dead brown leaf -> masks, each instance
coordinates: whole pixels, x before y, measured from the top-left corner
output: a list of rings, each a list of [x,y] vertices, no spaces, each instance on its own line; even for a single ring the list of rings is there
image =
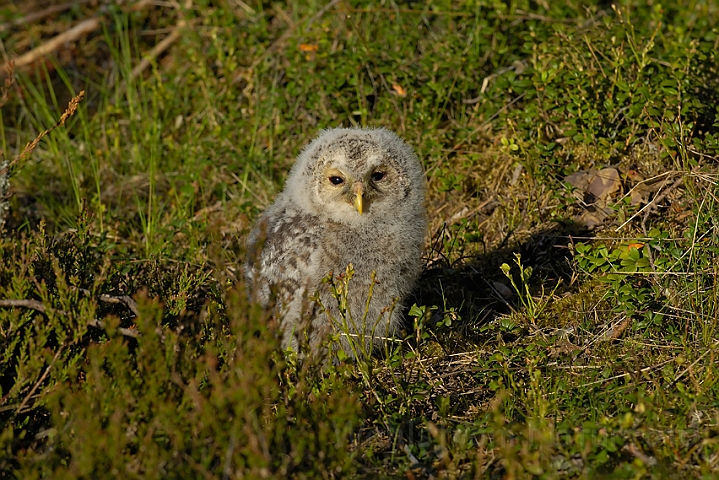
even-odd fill
[[[576,172],[568,176],[564,180],[577,189],[574,194],[582,207],[582,212],[574,217],[574,221],[590,229],[597,227],[605,221],[612,212],[609,206],[621,190],[622,185],[619,171],[615,168],[608,167],[600,170],[587,170]]]

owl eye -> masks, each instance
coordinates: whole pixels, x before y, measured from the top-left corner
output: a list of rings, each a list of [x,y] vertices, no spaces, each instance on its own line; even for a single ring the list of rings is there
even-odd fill
[[[382,180],[385,176],[386,175],[385,172],[382,172],[379,171],[372,173],[371,178],[374,182],[378,182]]]
[[[338,176],[331,176],[330,175],[329,180],[332,184],[336,186],[341,184],[344,183],[344,179]]]

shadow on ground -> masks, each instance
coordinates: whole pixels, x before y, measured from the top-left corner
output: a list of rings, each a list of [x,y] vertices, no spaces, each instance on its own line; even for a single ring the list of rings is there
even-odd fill
[[[501,269],[502,263],[509,265],[516,285],[523,289],[516,260],[518,254],[525,269],[531,266],[532,274],[527,283],[533,297],[548,295],[557,287],[555,294],[560,296],[577,289],[578,285],[574,270],[570,245],[574,242],[575,237],[586,235],[587,231],[574,222],[554,223],[554,224],[533,234],[524,242],[511,246],[504,246],[480,255],[464,258],[452,263],[439,250],[430,252],[434,260],[429,260],[415,293],[408,303],[440,307],[433,315],[431,322],[435,324],[448,316],[453,316],[452,328],[436,330],[442,345],[447,353],[469,350],[474,346],[494,341],[497,335],[485,333],[485,326],[521,307],[517,293]]]

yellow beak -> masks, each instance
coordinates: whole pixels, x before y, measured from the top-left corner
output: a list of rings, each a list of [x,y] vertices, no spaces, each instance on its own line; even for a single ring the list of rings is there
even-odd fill
[[[361,216],[363,212],[363,198],[364,190],[362,184],[358,182],[354,185],[353,189],[355,195],[353,204],[356,209]]]

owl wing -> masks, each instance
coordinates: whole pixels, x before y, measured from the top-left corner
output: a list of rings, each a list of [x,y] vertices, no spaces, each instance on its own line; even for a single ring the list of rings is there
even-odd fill
[[[273,290],[285,317],[299,317],[300,313],[299,307],[306,295],[314,293],[322,261],[321,229],[317,218],[290,207],[278,207],[269,209],[250,235],[247,274],[256,299],[265,307],[271,302]]]

